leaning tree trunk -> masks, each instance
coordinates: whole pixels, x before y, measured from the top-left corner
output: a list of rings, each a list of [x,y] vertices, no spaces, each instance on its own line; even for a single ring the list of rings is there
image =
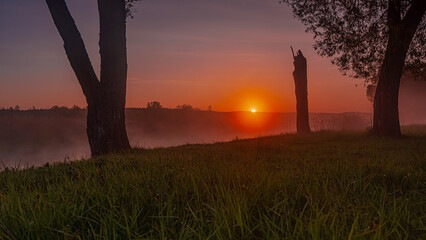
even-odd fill
[[[417,28],[421,21],[426,9],[426,4],[421,0],[416,0],[407,12],[405,17],[401,20],[401,2],[397,0],[389,0],[388,13],[388,22],[389,34],[387,47],[384,59],[379,73],[379,77],[374,100],[374,109],[373,132],[376,136],[401,137],[398,106],[398,97],[401,78],[407,53],[412,40]]]
[[[384,60],[379,74],[379,78],[374,101],[374,115],[373,130],[374,134],[380,136],[399,137],[401,134],[399,118],[398,101],[398,97],[401,77],[407,50],[402,45],[401,41],[398,39],[390,38]]]
[[[294,60],[294,65],[295,69],[293,75],[295,86],[296,101],[297,117],[297,134],[306,134],[310,133],[309,118],[308,105],[307,82],[307,60],[299,49],[296,56],[293,56]]]
[[[99,41],[101,60],[101,80],[99,81],[93,68],[87,53],[84,43],[64,0],[46,0],[46,1],[55,24],[64,42],[64,46],[67,56],[81,86],[88,105],[87,124],[87,133],[91,150],[93,156],[124,151],[130,148],[125,126],[125,111],[127,68],[126,43],[126,17],[125,0],[98,0],[98,7],[100,19],[100,41]]]

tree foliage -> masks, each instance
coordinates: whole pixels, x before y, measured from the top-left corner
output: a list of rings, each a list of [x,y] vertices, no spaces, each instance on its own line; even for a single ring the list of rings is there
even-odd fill
[[[175,108],[179,110],[184,110],[188,111],[195,110],[194,107],[188,104],[181,104],[183,105],[179,105]]]
[[[160,102],[156,101],[150,101],[152,102],[148,102],[147,105],[147,109],[159,109],[163,108],[163,107]]]
[[[137,2],[141,2],[143,0],[126,0],[126,14],[128,18],[133,18],[133,10],[134,12],[135,5]]]
[[[322,56],[331,57],[333,64],[337,65],[344,74],[363,79],[368,83],[375,83],[377,80],[378,72],[383,61],[387,45],[388,37],[387,10],[388,4],[388,0],[378,0],[374,1],[366,0],[306,0],[302,1],[296,0],[281,0],[292,8],[294,16],[301,21],[306,27],[307,32],[313,33],[315,42],[314,49]],[[423,76],[419,73],[426,71],[426,17],[423,17],[410,46],[408,54],[405,60],[405,72],[417,76]],[[403,19],[414,0],[401,0],[401,18]]]

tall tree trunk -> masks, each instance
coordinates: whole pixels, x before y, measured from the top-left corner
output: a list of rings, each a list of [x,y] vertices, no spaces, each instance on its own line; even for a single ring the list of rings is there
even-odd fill
[[[307,85],[307,60],[299,49],[296,56],[293,56],[294,60],[294,65],[295,69],[293,75],[295,86],[296,103],[297,115],[297,134],[308,134],[311,132],[309,124],[308,100]]]
[[[94,71],[87,53],[84,43],[64,0],[46,0],[46,1],[55,24],[64,42],[64,47],[69,60],[81,86],[88,105],[87,126],[87,132],[92,156],[124,151],[130,148],[125,126],[125,111],[127,68],[126,43],[126,19],[125,0],[98,0],[98,7],[100,19],[100,32],[101,80],[99,81]]]
[[[373,132],[376,136],[401,137],[398,106],[398,97],[401,78],[407,53],[413,37],[426,9],[426,4],[420,0],[415,0],[403,20],[401,18],[401,4],[400,0],[389,0],[388,13],[388,24],[389,32],[387,48],[384,59],[379,74],[379,78],[374,100],[374,109]]]
[[[126,13],[124,0],[98,0],[98,6],[100,22],[100,38],[99,42],[101,59],[101,88],[97,95],[95,104],[88,106],[87,127],[87,132],[92,153],[92,155],[99,155],[127,150],[130,146],[125,126],[125,110],[126,92],[127,70],[126,41]]]
[[[402,45],[400,39],[392,37],[389,41],[384,61],[379,74],[379,78],[374,101],[374,115],[373,130],[376,135],[381,136],[398,137],[401,135],[398,106],[398,97],[401,77],[407,50]]]
[[[125,108],[121,105],[110,95],[105,91],[99,92],[99,99],[96,104],[88,105],[87,122],[87,133],[92,154],[92,156],[97,156],[110,153],[121,152],[131,148],[130,147],[125,127]]]

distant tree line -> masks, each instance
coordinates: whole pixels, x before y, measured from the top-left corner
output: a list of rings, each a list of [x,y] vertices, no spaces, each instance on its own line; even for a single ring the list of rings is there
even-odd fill
[[[187,104],[183,104],[181,105],[177,105],[175,109],[179,110],[192,111],[201,111],[201,109],[197,107],[193,107],[192,105]],[[148,101],[146,108],[150,110],[163,109],[163,108],[162,104],[158,101],[150,101],[149,103]],[[212,111],[212,107],[210,104],[207,108],[207,111]]]
[[[82,108],[76,105],[74,105],[70,108],[69,108],[66,106],[61,106],[55,105],[49,108],[37,108],[34,106],[30,107],[30,108],[25,110],[23,109],[18,105],[14,106],[16,107],[9,107],[7,108],[1,107],[0,110],[5,111],[27,111],[46,110],[79,110],[88,109],[86,108]]]
[[[61,111],[80,110],[85,110],[88,108],[86,107],[83,108],[74,104],[72,107],[62,106],[55,105],[49,108],[38,108],[34,106],[30,108],[25,110],[23,109],[18,105],[17,105],[13,107],[0,107],[1,112],[2,111],[26,111],[47,110]],[[147,103],[146,108],[150,110],[161,109],[165,109],[162,104],[158,101],[151,101]],[[201,109],[188,104],[181,104],[183,105],[178,105],[174,108],[178,110],[195,111],[201,111]],[[208,106],[206,110],[207,111],[212,111],[212,106]]]

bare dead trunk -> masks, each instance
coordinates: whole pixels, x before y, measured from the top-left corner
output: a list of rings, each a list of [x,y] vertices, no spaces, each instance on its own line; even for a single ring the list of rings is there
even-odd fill
[[[297,101],[296,105],[297,113],[297,134],[308,134],[311,132],[309,124],[308,98],[307,87],[307,61],[300,50],[299,50],[294,58],[294,65],[295,69],[293,75],[295,86],[296,101]]]

